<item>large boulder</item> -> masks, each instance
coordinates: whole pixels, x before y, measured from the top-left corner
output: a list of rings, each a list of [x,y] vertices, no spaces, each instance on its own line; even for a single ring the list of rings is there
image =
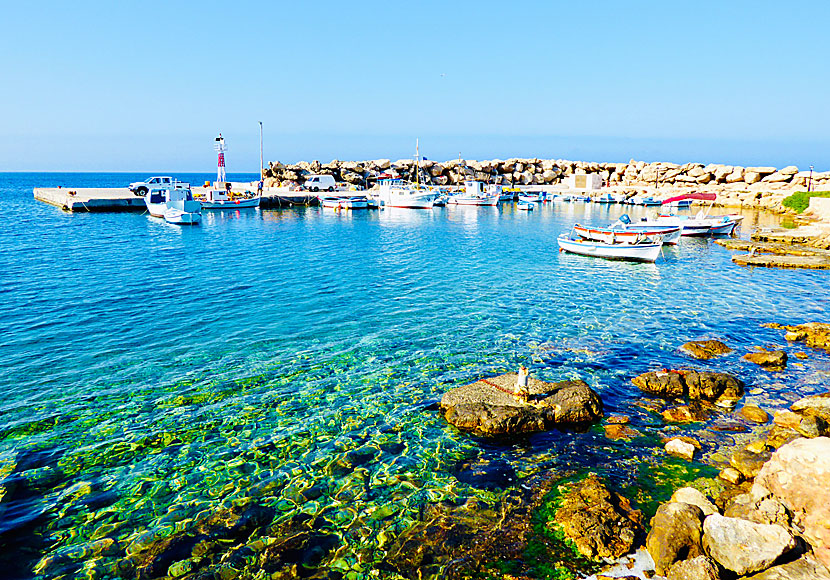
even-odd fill
[[[573,485],[568,493],[563,496],[562,504],[555,515],[554,522],[575,545],[582,555],[592,560],[611,560],[616,559],[632,551],[638,536],[643,532],[641,513],[633,509],[627,499],[608,490],[596,475],[592,474],[582,481]]]
[[[791,512],[794,524],[803,530],[802,535],[812,547],[819,560],[830,570],[830,438],[819,437],[811,439],[798,439],[781,447],[762,468],[756,478],[755,483],[765,488]]]
[[[820,563],[815,558],[812,554],[807,554],[796,560],[772,567],[764,571],[745,578],[744,580],[830,580],[830,572]]]
[[[705,496],[697,489],[690,487],[684,487],[675,491],[671,498],[671,502],[680,502],[685,503],[699,507],[705,516],[715,513],[719,513],[717,507]]]
[[[583,381],[579,380],[551,383],[529,378],[526,397],[513,394],[518,376],[514,373],[509,373],[452,389],[443,395],[440,407],[447,421],[460,429],[482,435],[506,435],[547,430],[557,425],[573,425],[593,423],[603,416],[602,402],[598,394]]]
[[[691,341],[684,344],[680,347],[681,351],[695,358],[702,360],[707,360],[723,354],[732,353],[732,349],[722,342],[717,340],[702,340],[700,341]]]
[[[823,419],[825,423],[830,423],[830,392],[805,397],[793,403],[790,407],[792,411],[805,416],[814,416]]]
[[[767,569],[780,557],[796,547],[795,539],[786,529],[778,525],[759,524],[740,519],[713,514],[706,518],[703,525],[703,545],[709,555],[723,567],[741,576]]]
[[[771,452],[765,450],[757,451],[749,446],[745,446],[734,451],[731,456],[730,461],[731,465],[741,473],[745,477],[749,479],[753,478],[758,475],[764,465],[772,456]]]
[[[665,575],[671,566],[677,561],[695,557],[703,555],[702,540],[702,530],[703,512],[696,506],[684,503],[670,503],[661,504],[651,522],[651,529],[646,540],[646,548],[654,561],[656,574]]]
[[[824,323],[812,322],[799,325],[782,325],[774,323],[763,325],[767,327],[783,329],[787,331],[785,339],[789,341],[798,341],[803,342],[808,346],[815,348],[830,350],[830,324]]]

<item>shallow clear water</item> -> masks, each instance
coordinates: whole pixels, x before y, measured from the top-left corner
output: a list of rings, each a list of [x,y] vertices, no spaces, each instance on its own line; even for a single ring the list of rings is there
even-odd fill
[[[663,428],[658,420],[633,405],[641,397],[629,378],[646,370],[690,364],[676,349],[687,340],[716,336],[742,354],[757,345],[785,345],[781,332],[759,327],[764,322],[796,323],[828,319],[827,273],[743,268],[731,264],[729,252],[709,240],[685,239],[653,265],[612,262],[558,253],[554,238],[575,222],[604,225],[624,211],[637,218],[644,209],[553,203],[529,213],[505,207],[343,212],[313,208],[206,213],[202,226],[183,228],[140,214],[67,214],[32,199],[33,186],[121,186],[144,175],[110,174],[0,174],[0,245],[0,494],[0,557],[18,577],[61,574],[111,577],[126,547],[144,534],[168,535],[199,514],[250,496],[276,508],[280,514],[325,514],[343,533],[332,567],[364,577],[385,554],[381,531],[392,537],[413,523],[426,503],[474,497],[491,502],[502,488],[467,480],[457,467],[464,462],[500,460],[516,471],[515,481],[542,470],[565,471],[583,464],[634,482],[636,460],[654,456],[653,447],[606,441],[599,427],[583,434],[553,432],[510,443],[479,440],[454,430],[439,417],[433,405],[447,389],[526,364],[541,379],[583,378],[601,393],[607,412],[627,412],[640,430]],[[774,376],[734,356],[696,365],[731,372],[764,391],[765,400],[783,402],[818,389],[827,378],[827,366],[819,355]],[[113,538],[121,550],[90,556],[90,541]],[[751,213],[743,223],[745,236],[755,223],[774,224],[778,218]],[[323,494],[307,501],[297,492],[317,484]],[[181,176],[197,184],[209,175]]]

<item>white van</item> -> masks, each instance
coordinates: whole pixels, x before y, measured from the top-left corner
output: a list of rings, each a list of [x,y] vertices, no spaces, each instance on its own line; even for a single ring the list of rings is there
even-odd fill
[[[303,184],[304,189],[314,192],[325,191],[331,192],[335,190],[337,186],[333,176],[329,175],[310,175]]]

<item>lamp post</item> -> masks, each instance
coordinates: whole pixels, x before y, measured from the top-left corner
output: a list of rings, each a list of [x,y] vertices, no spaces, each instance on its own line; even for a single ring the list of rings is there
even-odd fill
[[[808,185],[807,192],[809,193],[811,190],[811,186],[813,169],[813,165],[811,165],[810,168],[810,174],[808,180]]]

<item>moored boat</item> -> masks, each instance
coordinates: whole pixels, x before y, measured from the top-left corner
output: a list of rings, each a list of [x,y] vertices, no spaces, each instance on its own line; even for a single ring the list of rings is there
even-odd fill
[[[609,193],[604,193],[593,199],[593,202],[603,204],[612,204],[617,203],[617,199],[616,199]]]
[[[519,201],[516,206],[518,210],[530,211],[534,210],[535,204],[521,201]]]
[[[206,183],[207,190],[199,199],[203,209],[231,209],[254,208],[259,207],[261,199],[260,195],[251,191],[233,191],[233,185],[226,180],[225,159],[225,153],[227,149],[224,139],[221,134],[215,140],[215,149],[218,153],[217,160],[217,178],[213,185]]]
[[[368,199],[364,196],[350,196],[346,197],[326,197],[320,199],[320,205],[325,208],[344,209],[354,210],[357,209],[367,209],[369,206]]]
[[[518,199],[523,202],[528,203],[541,203],[542,199],[541,195],[537,193],[527,193],[525,194],[519,194]]]
[[[681,236],[681,228],[677,226],[656,226],[633,224],[627,214],[623,214],[618,221],[607,227],[589,227],[576,224],[573,229],[575,234],[585,239],[613,243],[621,241],[638,241],[645,237],[655,238],[659,236],[663,244],[677,245]]]
[[[654,239],[647,237],[639,241],[631,243],[625,242],[608,243],[571,236],[570,234],[561,234],[557,240],[560,250],[581,255],[620,260],[648,262],[655,262],[660,253],[662,246],[662,241],[659,237]]]
[[[447,199],[447,204],[479,206],[496,206],[500,200],[501,194],[501,185],[490,185],[485,187],[485,184],[479,181],[467,181],[463,192],[459,194],[451,196]]]

